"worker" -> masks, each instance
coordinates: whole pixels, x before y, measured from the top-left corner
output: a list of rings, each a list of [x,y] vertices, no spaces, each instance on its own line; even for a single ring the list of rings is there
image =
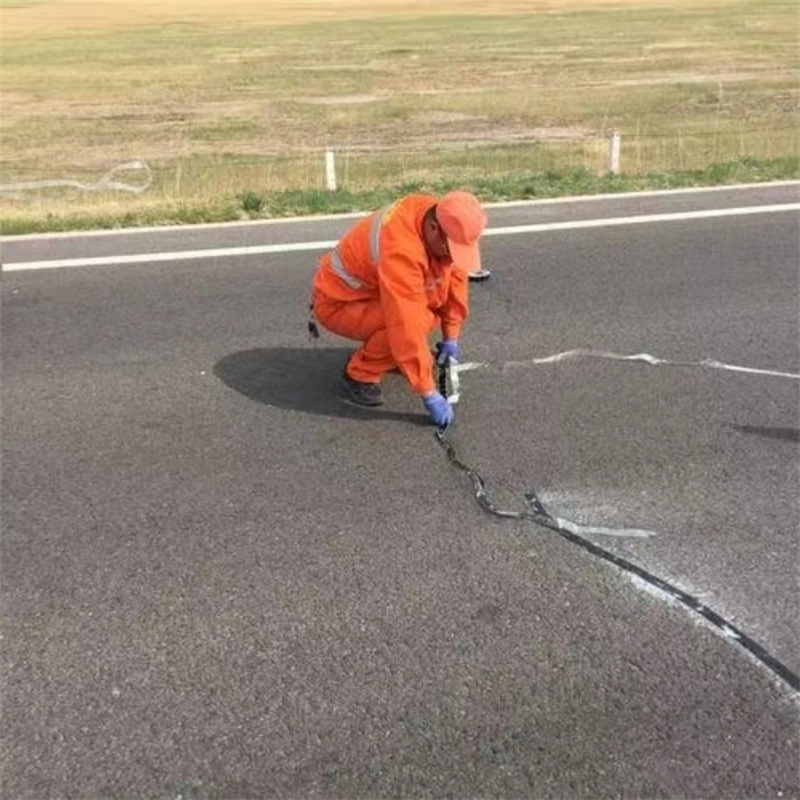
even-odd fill
[[[321,257],[313,282],[310,329],[316,319],[331,332],[362,343],[345,364],[343,375],[344,399],[361,407],[382,405],[381,379],[386,372],[399,368],[437,426],[445,427],[453,421],[453,407],[435,386],[433,356],[427,339],[434,330],[441,330],[441,339],[437,345],[437,359],[457,358],[462,325],[468,317],[468,274],[480,270],[479,240],[488,220],[476,197],[464,191],[452,191],[439,198],[426,194],[411,194],[357,222],[332,250]]]

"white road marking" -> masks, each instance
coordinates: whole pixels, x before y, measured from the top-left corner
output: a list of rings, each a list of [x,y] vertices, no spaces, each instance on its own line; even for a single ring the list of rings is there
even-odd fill
[[[484,207],[513,207],[547,205],[552,205],[562,203],[590,203],[597,200],[636,199],[658,197],[664,197],[745,190],[752,190],[758,188],[782,188],[792,186],[800,188],[800,181],[792,180],[758,183],[736,184],[723,186],[685,187],[676,189],[635,191],[604,194],[580,195],[507,201],[495,203],[486,203]]]
[[[515,226],[487,229],[484,235],[496,235],[541,232],[650,223],[714,218],[793,211],[800,211],[800,203],[781,204],[719,209],[715,209],[620,217]]]
[[[309,251],[329,249],[336,245],[337,241],[317,241],[270,245],[230,247],[170,252],[161,252],[66,259],[59,259],[40,261],[6,263],[3,267],[3,271],[10,271],[98,266],[118,266],[149,263],[182,261],[215,258],[229,258],[233,257],[283,253],[297,251]]]
[[[336,240],[319,241],[264,245],[216,248],[171,252],[149,253],[5,263],[2,270],[9,272],[14,271],[97,266],[118,266],[155,263],[276,254],[303,251],[321,251],[335,247]],[[485,231],[485,236],[500,235],[509,235],[651,223],[655,223],[800,211],[800,203],[780,204],[618,217],[490,228]]]
[[[6,237],[16,242],[29,240],[108,237],[121,234],[130,235],[150,234],[162,232],[211,230],[216,228],[228,230],[286,224],[290,223],[354,219],[366,216],[371,212],[356,211],[341,213],[234,221],[218,223],[201,223],[177,226],[147,226],[125,229],[110,229],[83,231],[71,231],[25,234]],[[687,187],[681,188],[566,196],[483,203],[485,208],[512,208],[576,204],[590,204],[595,202],[702,194],[722,193],[775,188],[796,187],[800,190],[800,181],[786,180],[770,182],[737,184],[721,186]]]

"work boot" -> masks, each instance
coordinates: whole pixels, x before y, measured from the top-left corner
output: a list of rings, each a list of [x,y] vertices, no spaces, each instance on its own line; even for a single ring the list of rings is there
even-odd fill
[[[345,393],[345,399],[359,406],[371,407],[383,404],[382,393],[381,386],[377,383],[366,383],[357,381],[351,378],[345,370],[342,380]]]

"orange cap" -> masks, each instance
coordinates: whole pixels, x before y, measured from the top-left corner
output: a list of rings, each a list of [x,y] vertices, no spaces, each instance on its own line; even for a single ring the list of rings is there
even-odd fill
[[[449,251],[454,265],[469,272],[477,271],[482,267],[478,241],[487,224],[487,218],[476,197],[464,191],[452,191],[443,196],[438,202],[436,208],[436,219],[447,237]]]

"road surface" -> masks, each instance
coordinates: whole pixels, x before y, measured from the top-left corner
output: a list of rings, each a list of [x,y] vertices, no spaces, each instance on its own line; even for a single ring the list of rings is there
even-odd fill
[[[416,400],[397,375],[386,379],[387,405],[374,412],[355,410],[336,399],[336,380],[352,343],[326,334],[315,343],[305,333],[305,304],[315,259],[354,220],[352,216],[286,222],[7,239],[2,242],[3,690],[2,789],[4,797],[610,797],[614,796],[787,797],[798,795],[798,695],[788,681],[718,628],[633,575],[540,525],[489,516],[477,504],[469,481],[448,462]],[[492,280],[472,287],[472,316],[462,340],[461,400],[450,438],[461,459],[480,472],[497,507],[520,510],[532,489],[552,514],[588,529],[639,530],[650,536],[585,535],[594,545],[687,593],[757,642],[791,676],[800,672],[798,609],[798,184],[492,206],[483,256]]]

